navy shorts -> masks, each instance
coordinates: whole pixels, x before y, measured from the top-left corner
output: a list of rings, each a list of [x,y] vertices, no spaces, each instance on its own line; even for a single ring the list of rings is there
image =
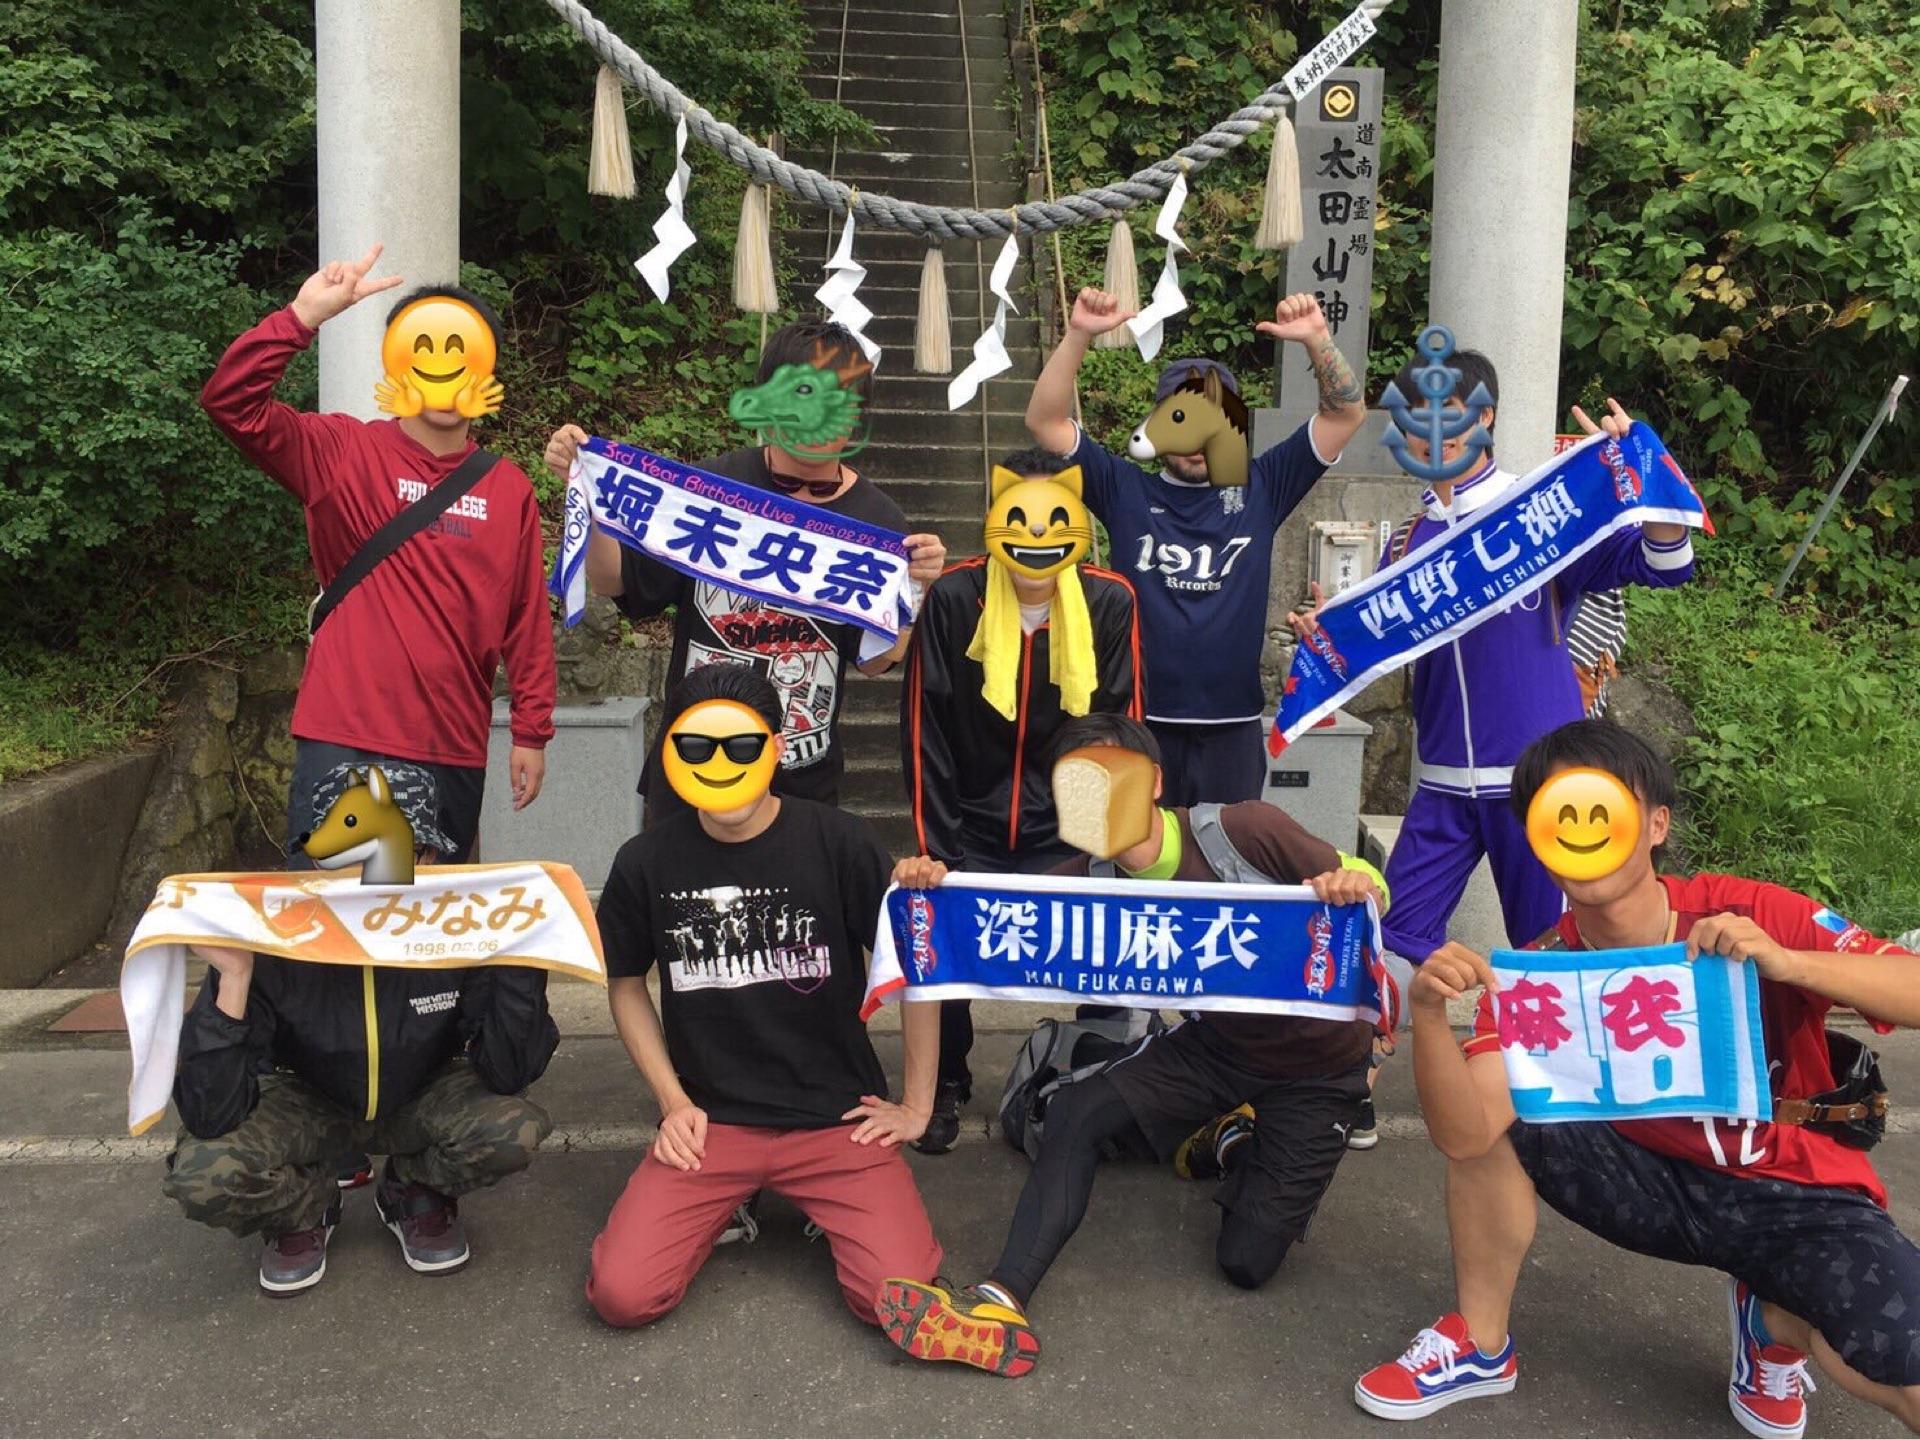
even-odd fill
[[[1163,792],[1160,803],[1170,807],[1185,807],[1200,803],[1227,804],[1262,798],[1266,775],[1266,724],[1260,719],[1221,723],[1147,722],[1162,752]]]
[[[1747,1284],[1757,1295],[1813,1325],[1847,1364],[1874,1382],[1898,1386],[1920,1384],[1920,1252],[1883,1209],[1856,1191],[1725,1173],[1654,1153],[1603,1122],[1541,1125],[1517,1121],[1508,1133],[1523,1168],[1544,1201],[1571,1222],[1627,1250],[1665,1260],[1720,1270]]]

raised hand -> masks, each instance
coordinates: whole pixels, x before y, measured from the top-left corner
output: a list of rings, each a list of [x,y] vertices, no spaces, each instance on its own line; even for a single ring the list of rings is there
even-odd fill
[[[400,418],[406,418],[419,415],[424,410],[425,396],[412,382],[411,376],[404,375],[398,378],[387,376],[376,384],[375,394],[377,407],[382,411]]]
[[[1298,292],[1284,298],[1277,303],[1273,320],[1258,322],[1256,332],[1269,335],[1280,341],[1296,341],[1305,344],[1327,335],[1330,329],[1315,295],[1307,292]]]
[[[466,419],[477,419],[500,410],[503,398],[503,386],[496,377],[490,375],[483,377],[472,376],[456,395],[455,410]]]
[[[1132,318],[1138,312],[1124,307],[1118,297],[1093,287],[1082,288],[1075,299],[1069,320],[1069,329],[1090,337],[1098,336],[1118,328]]]
[[[939,579],[944,571],[947,552],[944,542],[938,535],[930,533],[917,533],[904,537],[909,556],[908,574],[910,579],[924,586],[930,585]]]
[[[376,242],[360,260],[354,262],[336,261],[329,263],[305,281],[292,303],[295,316],[311,330],[363,299],[402,284],[402,276],[389,276],[371,281],[366,277],[384,248]]]
[[[1317,612],[1324,602],[1323,588],[1318,581],[1310,582],[1311,600],[1308,605],[1297,611],[1289,611],[1286,617],[1289,627],[1300,642],[1307,642],[1319,628]]]
[[[549,470],[558,480],[566,481],[580,446],[589,438],[587,432],[577,425],[566,424],[555,430],[550,437],[543,454],[543,461]]]
[[[1624,439],[1632,423],[1632,418],[1614,398],[1610,396],[1606,398],[1610,413],[1596,424],[1579,405],[1574,405],[1572,412],[1573,417],[1586,436],[1603,432],[1616,441]]]

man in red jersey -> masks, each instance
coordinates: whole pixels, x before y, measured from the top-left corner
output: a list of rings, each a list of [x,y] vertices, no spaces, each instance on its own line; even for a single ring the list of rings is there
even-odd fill
[[[1523,818],[1536,792],[1558,772],[1585,767],[1611,774],[1637,795],[1642,817],[1637,845],[1622,867],[1592,880],[1559,879],[1569,910],[1530,948],[1617,949],[1684,941],[1689,955],[1725,955],[1756,967],[1774,1100],[1771,1123],[1689,1118],[1531,1125],[1514,1117],[1486,959],[1450,942],[1423,964],[1411,988],[1415,1078],[1430,1136],[1448,1158],[1447,1206],[1459,1309],[1422,1331],[1406,1354],[1367,1373],[1356,1385],[1356,1401],[1371,1414],[1413,1420],[1460,1400],[1512,1390],[1518,1363],[1507,1325],[1512,1294],[1535,1230],[1537,1195],[1571,1221],[1627,1250],[1726,1272],[1733,1357],[1728,1399],[1736,1420],[1756,1437],[1798,1437],[1804,1432],[1810,1357],[1841,1387],[1920,1430],[1920,1253],[1886,1212],[1886,1193],[1848,1118],[1817,1102],[1842,1103],[1824,1019],[1835,1005],[1869,1016],[1876,1028],[1920,1027],[1920,958],[1875,937],[1810,899],[1775,885],[1725,875],[1659,876],[1654,855],[1668,838],[1675,787],[1671,769],[1643,741],[1607,722],[1577,721],[1549,733],[1526,750],[1514,771],[1511,804]],[[1457,1043],[1447,1022],[1446,1002],[1485,984],[1470,1039]]]
[[[512,730],[510,772],[515,810],[533,801],[542,785],[556,684],[537,501],[528,477],[511,461],[499,460],[453,505],[374,568],[320,625],[312,641],[292,720],[296,754],[288,805],[288,852],[299,865],[299,842],[317,825],[313,795],[328,775],[345,765],[398,759],[426,765],[437,780],[440,831],[453,845],[437,859],[458,864],[471,856],[481,810],[495,674],[504,658],[511,688]],[[293,301],[232,342],[203,389],[201,406],[244,455],[302,502],[316,576],[327,587],[375,531],[458,469],[475,450],[470,417],[497,407],[498,389],[467,404],[403,377],[382,403],[402,417],[366,422],[344,414],[307,414],[272,398],[293,354],[311,344],[320,325],[356,303],[401,284],[401,277],[367,278],[382,248],[376,244],[357,262],[332,262],[305,281]],[[468,312],[478,333],[464,342],[452,332],[400,337],[409,356],[453,366],[466,349],[492,354],[500,328],[483,300],[456,286],[428,286],[410,293],[393,309],[389,322],[439,296]]]

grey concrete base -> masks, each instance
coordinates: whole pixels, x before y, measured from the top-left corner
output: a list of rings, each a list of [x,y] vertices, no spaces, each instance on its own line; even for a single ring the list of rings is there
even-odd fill
[[[104,757],[10,783],[0,790],[0,867],[9,879],[0,896],[0,986],[31,986],[88,950],[110,919],[123,854],[144,800],[157,752],[146,749]]]
[[[479,830],[479,857],[487,862],[534,859],[571,864],[589,890],[603,886],[617,849],[640,830],[641,804],[637,789],[645,752],[645,716],[651,701],[642,697],[618,696],[558,705],[554,711],[555,735],[547,748],[547,766],[541,795],[522,811],[512,809],[510,710],[505,699],[494,702],[484,805]]]
[[[1086,1220],[1031,1307],[1044,1350],[1038,1371],[1018,1383],[906,1359],[844,1309],[825,1242],[806,1242],[797,1213],[773,1199],[757,1243],[717,1249],[675,1314],[640,1332],[605,1329],[581,1297],[590,1245],[640,1149],[544,1151],[529,1173],[463,1202],[475,1259],[464,1272],[436,1279],[409,1273],[364,1192],[349,1195],[323,1283],[303,1296],[269,1300],[256,1287],[257,1245],[185,1223],[160,1193],[158,1161],[96,1142],[97,1162],[22,1163],[0,1142],[0,1252],[8,1256],[8,1324],[0,1329],[0,1432],[22,1435],[260,1434],[1113,1435],[1739,1435],[1726,1409],[1725,1293],[1717,1276],[1624,1255],[1545,1212],[1513,1310],[1523,1378],[1512,1397],[1463,1405],[1401,1430],[1353,1408],[1352,1381],[1452,1304],[1438,1155],[1418,1132],[1408,1067],[1397,1060],[1383,1073],[1381,1147],[1347,1156],[1308,1237],[1264,1291],[1237,1291],[1215,1272],[1212,1191],[1145,1164],[1105,1166]],[[993,1263],[1028,1165],[986,1132],[978,1106],[962,1146],[944,1157],[910,1157],[953,1276],[974,1279]],[[125,1054],[79,1048],[0,1059],[0,1132],[78,1135],[117,1121]],[[536,1093],[568,1136],[650,1119],[640,1084],[612,1038],[568,1038]],[[1920,1223],[1920,1139],[1899,1133],[1874,1152],[1908,1232]],[[1825,1384],[1811,1402],[1811,1435],[1897,1435],[1897,1424]],[[1920,1037],[1901,1034],[1886,1043],[1898,1103],[1912,1100]],[[980,1070],[1005,1065],[1011,1033],[982,1038]]]
[[[1503,917],[1489,862],[1484,857],[1472,873],[1465,893],[1448,926],[1449,937],[1484,955],[1508,945]],[[1387,859],[1398,837],[1403,817],[1397,816],[1362,815],[1360,819],[1365,857],[1384,871]]]

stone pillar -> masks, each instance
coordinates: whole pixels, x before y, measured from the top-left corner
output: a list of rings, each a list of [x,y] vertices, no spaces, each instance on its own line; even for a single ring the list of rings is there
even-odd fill
[[[1495,453],[1504,468],[1521,474],[1548,458],[1561,417],[1558,396],[1578,11],[1577,0],[1443,0],[1431,246],[1430,320],[1450,327],[1460,345],[1487,353],[1498,369],[1500,384]]]
[[[376,240],[386,247],[374,275],[402,275],[408,285],[458,280],[460,149],[459,78],[459,0],[408,0],[403,7],[375,0],[316,0],[316,81],[320,262],[357,258]],[[379,347],[393,295],[375,297],[325,324],[320,339],[320,408],[375,419],[374,387],[380,376]]]

